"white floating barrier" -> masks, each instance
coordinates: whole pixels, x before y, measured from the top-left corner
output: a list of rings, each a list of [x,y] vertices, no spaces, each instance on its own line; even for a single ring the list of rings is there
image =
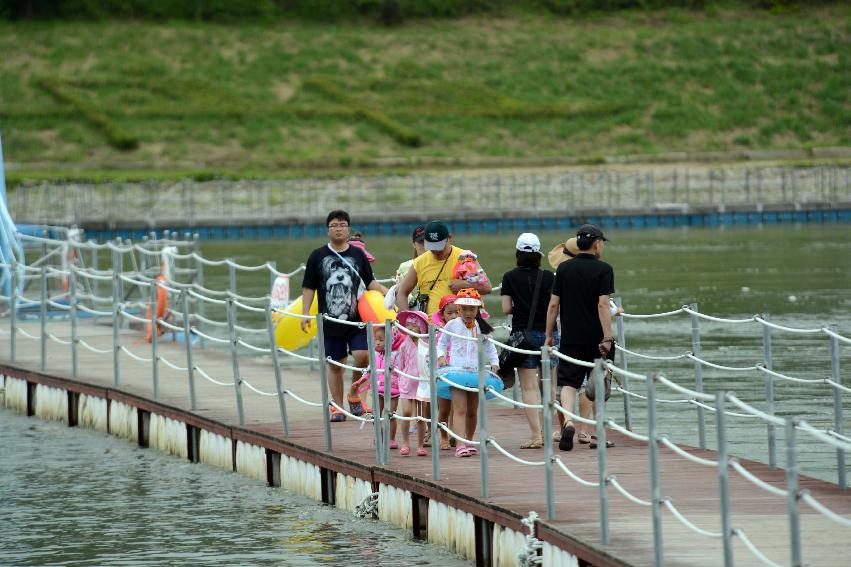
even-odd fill
[[[544,541],[542,551],[542,567],[579,567],[579,563],[577,557],[557,547]]]
[[[104,398],[84,394],[80,394],[78,400],[78,426],[103,432],[107,432],[108,401]]]
[[[187,429],[185,423],[166,417],[151,412],[149,426],[149,447],[154,448],[164,453],[186,459],[188,458],[188,448]]]
[[[282,454],[281,457],[281,487],[296,493],[310,498],[317,501],[322,501],[321,478],[321,472],[319,467]]]
[[[523,554],[525,550],[526,540],[525,534],[516,531],[502,526],[498,524],[494,524],[493,531],[493,545],[492,554],[494,567],[520,567],[519,556]]]
[[[202,429],[200,432],[199,443],[199,461],[202,463],[222,468],[228,470],[233,470],[232,441],[228,438]]]
[[[236,449],[236,471],[251,478],[265,482],[267,480],[266,467],[266,453],[264,448],[237,440]]]
[[[413,529],[412,502],[411,492],[384,484],[379,484],[378,513],[379,519],[401,528],[408,530]]]
[[[26,415],[27,411],[27,381],[10,377],[6,377],[5,382],[5,407]]]
[[[356,507],[362,502],[372,493],[371,483],[367,481],[354,477],[339,473],[336,475],[335,490],[335,504],[338,509],[354,512]]]
[[[109,418],[109,430],[112,435],[121,438],[134,442],[138,442],[138,417],[137,408],[118,401],[112,400],[110,405]]]
[[[66,390],[55,388],[41,384],[37,384],[35,390],[35,397],[34,412],[35,416],[41,419],[68,422],[68,394]]]
[[[475,560],[475,535],[474,518],[472,514],[461,511],[433,500],[429,500],[428,519],[428,542],[441,545],[454,552],[470,560]]]

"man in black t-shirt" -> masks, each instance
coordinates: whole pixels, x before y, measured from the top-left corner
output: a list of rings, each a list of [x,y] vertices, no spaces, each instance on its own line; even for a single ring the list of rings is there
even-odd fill
[[[363,250],[348,243],[350,232],[350,217],[346,211],[337,210],[329,213],[326,220],[329,236],[329,243],[313,251],[307,260],[303,282],[302,308],[304,315],[308,315],[314,296],[318,292],[318,311],[336,319],[353,322],[361,321],[358,311],[358,298],[367,290],[377,290],[386,295],[387,290],[374,279],[371,267]],[[353,357],[355,367],[366,367],[368,363],[367,339],[365,329],[330,321],[323,321],[325,355],[341,363],[345,363],[350,353]],[[343,368],[328,363],[327,376],[331,398],[336,404],[343,408]],[[358,415],[363,414],[363,406],[355,388],[350,387],[348,398],[351,414]],[[345,415],[331,405],[331,421],[345,421]],[[303,319],[301,326],[305,332],[312,323],[311,319]],[[361,376],[355,371],[352,378],[352,384]]]
[[[560,319],[561,329],[560,352],[575,359],[591,362],[598,358],[609,356],[613,351],[609,297],[614,291],[614,276],[612,267],[601,260],[606,239],[601,230],[594,225],[586,224],[577,231],[577,245],[580,251],[571,261],[561,263],[557,269],[547,315],[546,337],[548,345],[552,345],[556,318]],[[589,368],[560,360],[557,375],[557,384],[561,391],[561,404],[568,411],[573,412],[576,394],[589,372]],[[572,450],[575,427],[572,420],[566,419],[559,446],[561,450]]]

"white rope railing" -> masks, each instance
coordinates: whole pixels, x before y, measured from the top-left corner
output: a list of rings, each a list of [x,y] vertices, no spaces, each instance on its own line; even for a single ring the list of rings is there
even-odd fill
[[[826,433],[826,432],[813,427],[805,421],[801,421],[796,425],[796,429],[807,433],[825,443],[833,446],[838,449],[851,452],[851,443],[848,443]]]
[[[596,420],[589,419],[585,418],[566,409],[559,404],[554,404],[554,409],[559,412],[571,419],[585,424],[592,425],[596,425]]]
[[[681,360],[687,357],[691,353],[684,353],[677,355],[650,355],[636,352],[626,348],[616,343],[615,344],[615,348],[620,351],[632,356],[649,360],[664,361],[668,361]]]
[[[114,350],[113,348],[103,349],[97,348],[90,344],[86,341],[83,338],[78,339],[78,343],[85,348],[90,351],[97,354],[111,354]]]
[[[230,340],[216,337],[206,334],[201,331],[194,326],[190,327],[191,332],[204,339],[220,344],[229,344]]]
[[[489,446],[492,446],[498,450],[502,454],[513,461],[528,466],[543,466],[547,463],[544,461],[530,461],[519,458],[508,451],[499,444],[495,438],[489,437],[487,440]]]
[[[275,392],[266,392],[252,385],[248,380],[243,378],[240,382],[252,391],[262,396],[272,397],[276,397],[278,394]]]
[[[732,528],[732,534],[738,537],[753,556],[757,558],[761,562],[769,567],[781,567],[780,564],[776,563],[763,554],[750,540],[742,529],[738,528]]]
[[[824,383],[825,379],[803,379],[789,376],[775,371],[767,368],[764,364],[760,364],[756,366],[758,370],[764,373],[783,380],[799,383],[811,384],[814,383]]]
[[[144,357],[137,355],[128,349],[124,345],[120,345],[119,349],[132,358],[140,362],[149,363],[153,361],[153,359],[149,357]]]
[[[299,354],[291,351],[277,345],[277,351],[282,353],[288,356],[301,360],[309,362],[319,362],[319,357],[312,357]]]
[[[724,410],[724,414],[729,416],[750,419],[758,419],[761,417],[758,415],[746,413],[734,412],[728,410]],[[689,400],[689,403],[707,410],[711,412],[716,413],[718,409],[713,406],[700,402],[696,400]]]
[[[208,374],[198,365],[193,366],[193,371],[197,372],[204,378],[210,382],[220,386],[234,386],[234,381],[228,382],[222,382],[217,380],[213,378]]]
[[[553,461],[561,468],[563,472],[567,475],[573,480],[579,484],[588,487],[599,487],[599,482],[588,481],[580,477],[569,468],[563,461],[559,455],[553,457]]]
[[[438,422],[437,424],[439,428],[446,432],[450,436],[457,440],[466,445],[471,445],[478,446],[481,444],[480,441],[475,441],[466,439],[457,434],[449,428],[446,424],[442,422]]]
[[[788,492],[784,490],[771,485],[751,473],[741,465],[737,458],[731,458],[728,462],[729,466],[738,472],[743,477],[760,488],[772,494],[783,497],[787,496]]]
[[[800,500],[806,503],[813,509],[832,521],[846,527],[851,527],[851,519],[842,516],[831,510],[814,498],[808,490],[802,490],[799,496]]]
[[[718,364],[700,358],[695,356],[691,353],[687,353],[686,358],[687,358],[709,367],[730,372],[748,372],[759,369],[759,365],[755,365],[744,367],[735,367]]]
[[[652,502],[639,498],[632,494],[622,486],[614,475],[606,477],[607,484],[608,484],[614,487],[626,498],[630,501],[638,505],[646,507],[652,506]]]
[[[780,426],[784,426],[785,424],[784,420],[775,416],[766,413],[753,407],[737,398],[733,393],[726,393],[726,399],[746,412],[759,417],[768,422]]]
[[[369,372],[370,368],[369,366],[363,367],[359,367],[348,365],[344,363],[339,362],[330,357],[326,357],[326,362],[330,364],[344,369],[349,370],[356,372],[364,373]]]
[[[702,319],[703,319],[715,322],[731,324],[738,324],[751,323],[757,320],[757,316],[753,316],[746,318],[732,319],[734,318],[724,318],[713,316],[696,311],[687,306],[683,306],[682,311],[689,314],[694,315]]]
[[[167,366],[177,371],[184,372],[188,370],[188,367],[182,367],[175,364],[169,361],[165,356],[159,355],[158,360]]]
[[[789,327],[770,322],[759,316],[755,316],[755,320],[766,326],[774,329],[792,333],[803,334],[814,334],[823,332],[824,328],[814,328],[810,329]]]
[[[512,404],[517,407],[520,407],[526,409],[543,409],[543,404],[529,404],[521,401],[515,400],[504,395],[500,392],[490,386],[485,386],[485,391],[490,393],[497,398],[504,401]]]
[[[47,332],[46,334],[49,339],[61,345],[66,346],[71,345],[72,341],[71,340],[67,340],[67,341],[59,338],[51,332]]]
[[[321,407],[324,405],[319,402],[312,402],[304,399],[299,396],[291,390],[288,389],[283,391],[283,393],[294,398],[297,401],[305,405],[313,407]]]
[[[717,461],[708,459],[701,458],[686,451],[673,442],[665,435],[658,436],[658,441],[660,442],[680,456],[695,463],[710,467],[717,467],[718,463]]]
[[[715,539],[719,539],[723,536],[721,532],[712,532],[701,528],[690,521],[676,508],[670,498],[666,498],[662,501],[668,510],[685,526],[695,532],[706,537]]]
[[[625,395],[639,399],[646,400],[648,399],[648,397],[625,389],[620,386],[617,386],[613,389]],[[678,404],[690,403],[694,400],[688,399],[672,399],[656,398],[655,402],[659,403]]]
[[[271,348],[267,347],[266,348],[258,347],[247,342],[241,339],[242,338],[237,338],[237,344],[246,348],[254,352],[265,354],[269,354],[271,352]]]
[[[619,432],[624,435],[633,439],[644,442],[649,442],[649,437],[629,430],[615,422],[614,419],[609,418],[605,422],[608,427],[614,430]]]
[[[684,312],[683,308],[678,309],[666,312],[650,314],[644,314],[622,313],[621,316],[625,318],[638,319],[648,319],[664,317],[675,315]]]

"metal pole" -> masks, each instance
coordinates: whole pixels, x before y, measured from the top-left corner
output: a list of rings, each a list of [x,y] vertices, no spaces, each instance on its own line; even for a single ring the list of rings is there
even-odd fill
[[[373,419],[375,440],[376,460],[376,464],[381,465],[383,453],[382,446],[381,423],[380,419],[381,417],[377,386],[377,373],[375,349],[374,325],[371,321],[367,323],[367,343],[369,360],[371,396],[373,407]]]
[[[724,567],[733,567],[734,563],[733,556],[732,534],[729,486],[727,444],[725,425],[725,392],[720,390],[716,394],[716,412],[718,455],[719,492],[722,535],[724,554]]]
[[[650,373],[647,378],[647,401],[648,423],[648,443],[650,467],[651,495],[651,508],[653,531],[654,553],[654,566],[660,567],[664,564],[663,549],[661,508],[663,501],[661,495],[659,455],[656,428],[656,392],[655,387],[656,373]]]
[[[631,397],[625,393],[623,397],[624,417],[624,427],[632,432],[631,423]],[[625,348],[625,324],[622,316],[617,316],[616,321],[618,337],[618,341],[617,345]],[[622,349],[618,349],[618,354],[620,366],[624,371],[628,370],[628,361],[625,353]],[[624,390],[629,391],[629,377],[625,374],[621,375],[622,386]],[[622,299],[619,297],[614,300],[618,308],[622,308]]]
[[[284,388],[278,356],[278,352],[275,337],[272,315],[272,301],[271,296],[267,297],[266,316],[267,331],[270,343],[270,350],[275,377],[276,389],[284,436],[288,437],[288,421]]]
[[[389,464],[391,421],[390,423],[391,403],[392,369],[392,358],[393,328],[392,321],[388,319],[385,322],[385,346],[384,369],[384,409],[383,413],[384,425],[384,441],[383,445],[384,455],[383,464]],[[404,427],[408,422],[402,422]]]
[[[113,259],[112,300],[113,314],[112,328],[113,342],[113,362],[114,384],[117,387],[120,383],[120,348],[119,337],[120,315],[121,306],[120,305],[120,282],[119,273],[115,270],[117,253],[114,249],[112,253]]]
[[[204,287],[204,264],[200,258],[200,243],[199,236],[196,234],[194,246],[195,274],[194,282],[200,287]],[[198,325],[198,329],[205,334],[205,323],[204,321],[206,309],[206,302],[202,300],[197,300],[197,311],[199,316]],[[203,336],[199,336],[201,348],[205,348],[206,342]]]
[[[691,303],[690,308],[694,313],[691,314],[692,331],[692,352],[695,358],[701,358],[700,329],[699,320],[697,315],[698,307],[697,303]],[[705,421],[705,410],[700,406],[697,407],[698,419],[698,430],[699,446],[701,450],[706,450]],[[702,364],[698,361],[694,361],[695,377],[695,389],[699,392],[703,392],[702,374]]]
[[[234,295],[238,295],[237,288],[237,279],[236,268],[233,262],[232,258],[227,258],[228,271],[229,275],[229,280],[228,291]],[[236,324],[236,317],[233,323]]]
[[[245,420],[241,388],[242,381],[240,376],[237,352],[237,337],[235,327],[234,315],[235,307],[232,297],[227,297],[227,314],[233,376],[239,421],[240,425],[244,425]]]
[[[40,271],[41,287],[40,316],[40,328],[41,332],[40,353],[40,368],[43,372],[46,367],[46,345],[47,337],[46,324],[47,310],[46,312],[48,294],[47,293],[47,286],[46,267],[42,266]]]
[[[159,283],[157,279],[153,279],[150,286],[151,292],[150,308],[151,306],[151,343],[152,365],[152,388],[154,401],[158,399],[159,382],[158,369],[158,336],[159,332],[157,311],[158,307],[157,295]]]
[[[192,347],[192,338],[189,317],[189,310],[188,291],[184,289],[181,293],[181,304],[183,315],[184,338],[186,354],[187,371],[187,375],[189,387],[191,406],[192,411],[196,409],[196,394],[194,376],[194,365]]]
[[[327,366],[324,341],[324,333],[323,314],[318,312],[314,319],[317,326],[317,341],[319,357],[320,384],[323,408],[325,444],[325,448],[328,452],[332,451],[332,440],[330,426],[330,418],[329,395],[327,377]]]
[[[439,401],[437,393],[437,381],[436,377],[437,355],[437,344],[436,329],[433,323],[429,321],[429,362],[428,366],[429,372],[430,402],[431,406],[430,417],[431,421],[430,428],[432,439],[432,460],[433,480],[440,480],[440,468],[439,463],[440,451],[439,447],[440,441],[440,430],[438,426],[438,407]]]
[[[486,394],[485,389],[487,377],[487,361],[485,358],[484,346],[485,336],[481,334],[477,338],[478,378],[478,419],[480,446],[480,457],[482,488],[482,497],[485,498],[489,497],[488,456],[488,452],[487,448],[488,442],[487,434],[486,403]]]
[[[842,396],[839,388],[833,387],[834,411],[834,429],[837,434],[844,435]],[[839,346],[837,336],[831,336],[830,350],[831,354],[831,358],[832,380],[837,383],[841,383],[839,351]],[[845,460],[845,450],[837,448],[838,483],[841,490],[845,490],[847,486]],[[832,332],[837,333],[837,327],[834,323],[828,327]]]
[[[771,328],[767,325],[763,324],[763,341],[764,365],[767,370],[773,370],[773,361],[771,339]],[[776,468],[777,464],[776,457],[776,432],[774,423],[767,422],[768,447],[769,465],[772,468]],[[771,415],[774,415],[774,377],[770,374],[766,374],[766,395],[767,405],[766,412]],[[768,321],[768,314],[763,314],[762,318]]]
[[[552,417],[551,383],[552,379],[552,373],[550,367],[550,347],[543,345],[541,349],[541,368],[540,366],[542,390],[544,455],[545,459],[545,485],[547,505],[547,520],[555,520],[555,514],[553,496],[553,472],[552,468],[553,462]]]
[[[11,279],[10,302],[10,359],[12,362],[16,362],[16,344],[17,322],[17,308],[18,296],[17,285],[18,275],[17,277],[18,265],[16,261],[12,263]]]
[[[787,491],[787,505],[790,534],[790,551],[792,567],[798,567],[803,566],[800,533],[798,468],[797,461],[796,434],[797,417],[786,418],[785,430],[787,465],[786,471]]]
[[[607,458],[605,416],[605,392],[603,359],[596,359],[591,378],[595,383],[596,393],[595,400],[596,426],[599,479],[600,529],[601,527],[600,540],[601,544],[606,545],[609,541],[607,480]]]
[[[92,264],[92,267],[95,272],[99,269],[99,249],[97,245],[92,247],[92,256],[91,260]],[[99,296],[99,290],[100,284],[98,278],[94,278],[91,284],[92,292],[95,296]]]
[[[266,264],[269,266],[270,284],[270,290],[273,288],[277,277],[277,265],[276,261],[271,261]]]
[[[70,272],[69,279],[69,293],[71,333],[72,374],[72,379],[76,381],[78,378],[78,349],[77,290],[76,269],[74,265],[70,263],[69,268]]]
[[[516,367],[514,370],[514,379],[515,377],[514,383],[512,387],[512,400],[517,401],[520,395],[519,390],[519,383],[520,381],[519,376],[519,372]],[[512,407],[515,409],[518,407],[516,405]]]

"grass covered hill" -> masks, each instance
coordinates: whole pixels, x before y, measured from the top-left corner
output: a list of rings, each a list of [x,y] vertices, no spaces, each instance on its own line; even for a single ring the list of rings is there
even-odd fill
[[[851,145],[851,7],[840,5],[782,13],[737,9],[696,12],[676,9],[567,18],[537,13],[411,21],[395,28],[356,22],[329,24],[298,22],[219,24],[184,22],[0,22],[0,126],[7,160],[26,168],[127,167],[173,170],[184,168],[274,172],[297,166],[341,167],[370,165],[385,157],[576,157],[591,160],[603,155],[663,152]]]

